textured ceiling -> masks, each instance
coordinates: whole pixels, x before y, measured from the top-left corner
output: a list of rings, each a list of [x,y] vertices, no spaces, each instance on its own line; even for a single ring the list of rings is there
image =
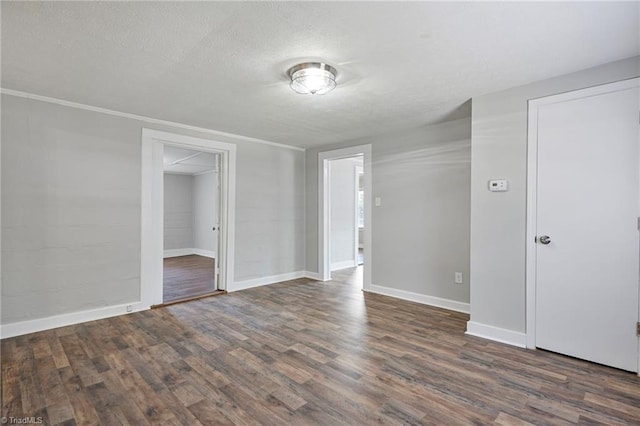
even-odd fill
[[[2,87],[301,147],[310,147],[425,125],[469,115],[471,97],[637,55],[638,51],[638,2],[566,3],[281,2],[2,2]],[[323,60],[339,69],[338,88],[324,96],[296,95],[288,86],[285,72],[291,65],[309,59]]]

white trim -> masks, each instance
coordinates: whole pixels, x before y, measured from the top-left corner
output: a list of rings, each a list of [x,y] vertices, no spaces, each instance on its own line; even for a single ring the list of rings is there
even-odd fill
[[[216,253],[215,251],[207,250],[196,248],[194,250],[194,254],[205,257],[212,258],[217,258]]]
[[[517,332],[471,321],[468,321],[466,334],[506,344],[523,348],[527,348],[527,337],[525,333]]]
[[[216,251],[205,250],[196,248],[183,248],[181,249],[172,249],[164,250],[163,255],[164,258],[168,258],[184,256],[191,255],[197,255],[206,257],[211,258],[216,258]]]
[[[372,190],[372,148],[370,144],[356,146],[322,152],[318,153],[318,264],[320,280],[327,281],[331,279],[330,256],[330,220],[329,161],[361,155],[363,155],[365,207],[364,252],[365,262],[363,266],[363,289],[368,290],[371,286],[371,265],[373,265],[372,252],[372,231],[373,227],[372,218],[373,195]]]
[[[358,266],[357,263],[357,256],[356,259],[352,259],[344,261],[332,263],[331,266],[331,271],[334,271]]]
[[[141,154],[141,175],[142,179],[141,186],[141,260],[140,295],[142,303],[148,307],[163,303],[163,291],[162,287],[163,277],[163,239],[164,231],[163,227],[164,221],[163,194],[163,172],[158,166],[163,163],[163,144],[154,143],[151,139],[145,139],[145,133],[143,128]]]
[[[212,170],[208,170],[200,172],[194,173],[193,172],[192,176],[198,176],[212,173],[216,173],[219,171],[216,169]],[[165,173],[167,173],[166,171]]]
[[[538,110],[540,106],[552,104],[574,99],[589,97],[636,87],[640,84],[640,77],[625,80],[562,93],[528,101],[528,125],[527,148],[527,200],[526,223],[526,259],[525,263],[526,273],[525,277],[526,289],[526,347],[532,349],[536,348],[536,332],[535,328],[536,320],[535,312],[536,302],[536,247],[535,238],[537,234],[536,226],[537,222],[537,176],[538,164],[537,160],[538,142]],[[640,372],[640,352],[637,358]]]
[[[355,209],[354,216],[355,214],[354,223],[355,232],[354,235],[354,263],[356,267],[358,265],[359,251],[360,242],[359,239],[359,207],[359,175],[363,173],[363,166],[357,164],[354,168],[355,179],[354,192],[355,201],[354,199]]]
[[[0,325],[0,335],[3,339],[65,326],[87,322],[121,315],[148,309],[148,307],[139,302],[130,302],[132,303],[112,306],[83,311],[69,313],[42,318],[19,322]],[[131,306],[131,311],[127,312],[127,306]]]
[[[378,285],[371,285],[370,288],[365,291],[410,301],[435,307],[451,310],[468,314],[470,311],[470,307],[469,303],[462,302],[412,292]]]
[[[303,273],[303,277],[308,278],[314,280],[321,281],[321,276],[319,273],[315,272],[308,271],[304,271]]]
[[[200,127],[164,120],[123,112],[98,107],[35,94],[3,88],[0,88],[0,93],[12,96],[35,100],[83,110],[101,113],[141,121],[153,124],[164,125],[187,130],[210,134],[214,136],[263,144],[305,152],[304,148],[294,146],[246,136],[229,133],[206,128]]]
[[[164,145],[181,147],[219,153],[222,164],[220,174],[220,204],[221,208],[219,246],[220,289],[233,290],[234,259],[235,251],[235,217],[236,145],[222,142],[142,128],[142,209],[141,216],[142,224],[141,247],[141,300],[144,305],[149,306],[163,303],[162,275],[163,243],[163,153]]]
[[[228,292],[243,290],[260,286],[268,285],[301,278],[305,277],[306,273],[302,271],[295,272],[276,275],[262,277],[254,279],[239,281],[235,282],[232,290]]]
[[[191,255],[195,254],[195,249],[193,248],[183,248],[181,249],[168,249],[163,251],[163,258],[170,258]]]

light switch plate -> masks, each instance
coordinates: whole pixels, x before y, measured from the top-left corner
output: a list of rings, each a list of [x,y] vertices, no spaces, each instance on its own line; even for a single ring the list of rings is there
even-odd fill
[[[496,180],[490,180],[489,183],[489,190],[492,192],[503,192],[508,191],[508,181],[505,179],[498,179]]]

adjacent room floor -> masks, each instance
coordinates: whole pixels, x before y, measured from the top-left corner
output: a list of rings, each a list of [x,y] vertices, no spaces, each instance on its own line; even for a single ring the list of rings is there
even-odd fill
[[[211,293],[216,292],[214,279],[215,259],[197,255],[182,256],[167,258],[164,259],[163,289],[163,299],[164,303],[168,303],[200,296]]]
[[[551,353],[521,349],[465,335],[467,315],[361,291],[356,282],[358,269],[338,271],[331,282],[318,282],[302,279],[241,291],[222,296],[2,340],[2,416],[42,416],[47,424],[250,424],[295,425],[434,424],[440,425],[475,424],[636,424],[640,418],[640,378],[633,374]]]

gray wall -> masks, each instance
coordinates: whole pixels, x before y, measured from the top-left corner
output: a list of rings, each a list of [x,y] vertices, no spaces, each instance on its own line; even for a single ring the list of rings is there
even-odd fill
[[[193,208],[194,204],[193,189],[194,178],[189,175],[183,175],[164,173],[164,250],[181,249],[194,247],[194,231],[193,227],[194,219]]]
[[[236,212],[236,280],[246,280],[304,270],[304,196],[304,152],[284,149],[275,149],[266,145],[254,144],[250,149],[240,149],[237,156],[243,160],[238,162]]]
[[[382,206],[373,208],[372,227],[372,274],[373,284],[467,303],[469,299],[468,275],[469,271],[470,146],[471,128],[469,118],[367,139],[361,139],[321,149],[327,150],[370,143],[372,148],[373,197],[382,197]],[[307,271],[318,272],[318,148],[306,151],[306,211]],[[453,283],[455,271],[463,272],[466,281],[462,285]]]
[[[639,76],[638,58],[630,59],[504,91],[473,98],[472,135],[471,241],[471,321],[518,332],[525,332],[525,242],[526,220],[526,187],[527,101],[530,99]],[[511,184],[507,193],[490,193],[487,188],[488,179],[507,178]]]
[[[137,122],[2,95],[2,272],[2,324],[136,301],[140,296],[140,126]]]
[[[330,214],[331,244],[331,260],[332,270],[335,265],[339,268],[347,262],[352,266],[356,266],[355,249],[356,229],[357,225],[355,216],[356,202],[356,166],[363,164],[361,159],[346,158],[329,162],[330,168],[330,192],[331,198],[330,202],[331,208]]]
[[[304,269],[304,152],[206,134],[6,95],[2,95],[2,299],[2,324],[137,301],[140,297],[141,130],[145,127],[237,144],[236,260],[235,281],[261,276],[299,271]]]
[[[218,204],[218,173],[217,171],[193,176],[193,247],[198,249],[217,252],[217,242],[218,232],[211,229],[216,225],[218,214],[217,208]]]

